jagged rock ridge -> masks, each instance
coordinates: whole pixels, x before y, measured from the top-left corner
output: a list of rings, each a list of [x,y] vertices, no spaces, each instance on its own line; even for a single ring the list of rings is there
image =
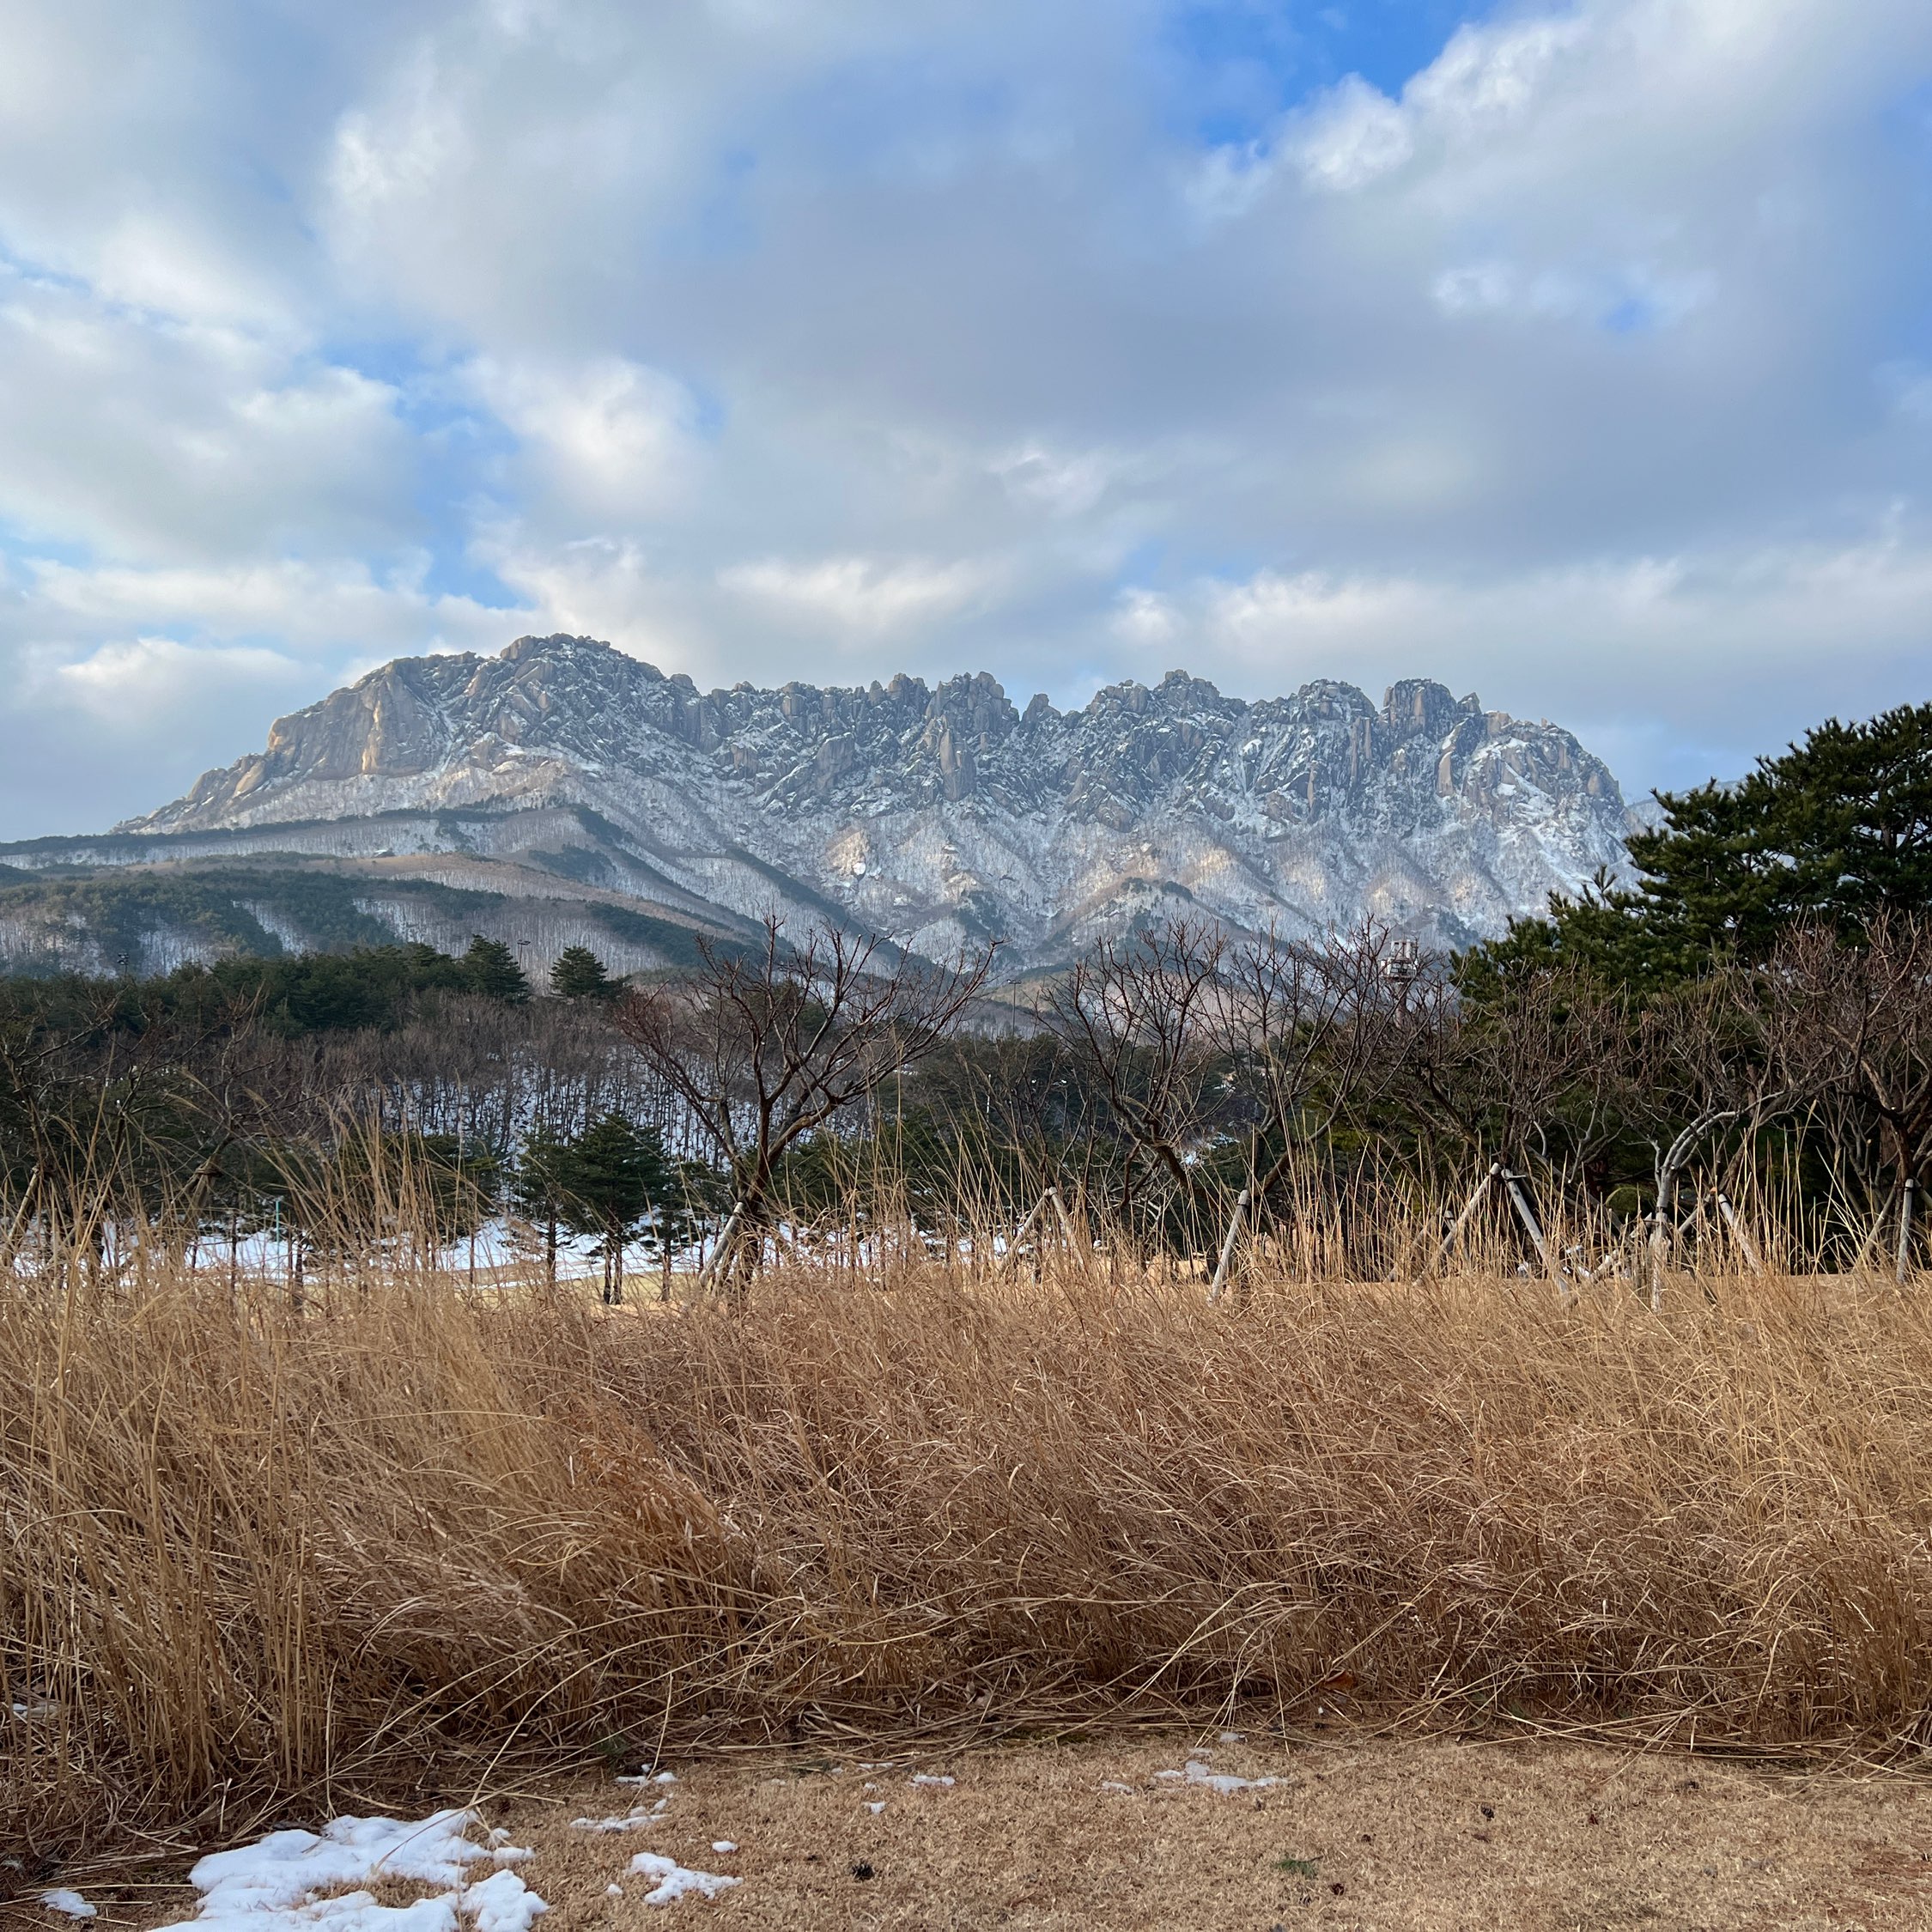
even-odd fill
[[[1018,966],[1064,957],[1100,929],[1159,904],[1192,905],[1236,925],[1304,931],[1374,914],[1428,938],[1459,944],[1624,860],[1631,817],[1610,771],[1558,726],[1520,722],[1425,679],[1397,683],[1379,708],[1352,684],[1323,679],[1282,698],[1245,703],[1178,671],[1153,688],[1123,682],[1064,714],[1039,696],[1020,710],[987,674],[853,688],[698,689],[589,638],[520,638],[499,655],[398,659],[274,726],[266,750],[204,776],[185,798],[117,832],[222,835],[216,842],[256,849],[270,827],[282,848],[367,854],[378,814],[390,854],[454,849],[526,864],[682,911],[835,910],[929,951],[997,934]]]

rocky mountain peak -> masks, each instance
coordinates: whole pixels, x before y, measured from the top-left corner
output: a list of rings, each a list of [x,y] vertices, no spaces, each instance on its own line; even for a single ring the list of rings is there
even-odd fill
[[[1139,907],[1150,890],[1237,923],[1310,927],[1373,914],[1451,940],[1488,931],[1623,859],[1629,816],[1613,776],[1564,729],[1517,720],[1425,677],[1390,684],[1379,707],[1352,683],[1321,678],[1284,696],[1245,702],[1178,668],[1151,687],[1126,679],[1064,714],[1041,694],[1019,708],[987,672],[855,686],[701,689],[598,641],[562,635],[518,639],[499,653],[398,659],[275,725],[264,750],[204,776],[186,796],[121,831],[262,835],[271,828],[459,811],[489,815],[502,850],[525,835],[556,839],[560,810],[601,827],[596,865],[659,893],[742,913],[778,902],[860,919],[931,945],[998,932],[1024,957],[1044,958]]]

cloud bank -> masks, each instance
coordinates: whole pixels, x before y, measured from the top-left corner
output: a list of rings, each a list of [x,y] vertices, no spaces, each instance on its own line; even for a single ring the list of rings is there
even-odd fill
[[[1205,0],[635,5],[619,0],[407,0],[376,11],[17,0],[0,95],[0,835],[94,828],[156,803],[259,740],[270,716],[398,652],[495,648],[522,630],[587,630],[708,683],[991,669],[1021,702],[1182,665],[1250,696],[1333,674],[1365,685],[1418,673],[1573,726],[1637,787],[1731,773],[1819,718],[1924,696],[1932,623],[1931,12],[1909,0],[1601,0],[1482,9]]]

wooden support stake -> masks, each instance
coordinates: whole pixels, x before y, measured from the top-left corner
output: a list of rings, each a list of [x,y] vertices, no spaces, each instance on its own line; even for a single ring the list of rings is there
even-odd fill
[[[1494,1182],[1503,1171],[1499,1164],[1493,1163],[1478,1182],[1444,1239],[1436,1258],[1436,1266],[1438,1270],[1446,1261]]]
[[[1210,1305],[1218,1303],[1224,1291],[1230,1266],[1238,1236],[1250,1204],[1250,1188],[1243,1187],[1237,1197],[1220,1251],[1207,1298]]]
[[[1762,1258],[1728,1199],[1722,1191],[1716,1191],[1714,1197],[1721,1216],[1753,1273],[1762,1275],[1765,1272]]]
[[[1510,1200],[1532,1242],[1546,1273],[1561,1291],[1566,1291],[1561,1275],[1552,1259],[1544,1234],[1521,1183],[1526,1177],[1505,1170],[1500,1173]]]
[[[1023,1244],[1042,1215],[1049,1202],[1055,1207],[1063,1234],[1070,1249],[1077,1245],[1070,1217],[1056,1187],[1048,1187],[1012,1236],[1001,1267],[1016,1264]]]

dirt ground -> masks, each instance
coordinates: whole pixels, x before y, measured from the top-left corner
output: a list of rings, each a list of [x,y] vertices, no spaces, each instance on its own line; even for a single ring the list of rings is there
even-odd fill
[[[640,1850],[742,1881],[712,1899],[687,1896],[667,1911],[707,1928],[1081,1929],[1292,1932],[1301,1928],[1576,1929],[1932,1927],[1932,1783],[1894,1776],[1807,1775],[1691,1755],[1654,1755],[1577,1745],[1338,1737],[1308,1744],[1231,1733],[1110,1740],[1010,1745],[933,1758],[744,1758],[676,1765],[676,1783],[635,1788],[598,1777],[483,1805],[486,1819],[536,1851],[518,1870],[551,1907],[540,1932],[657,1927],[668,1911],[644,1902],[653,1881],[627,1870]],[[102,1898],[97,1928],[154,1925],[193,1914],[194,1894],[173,1887]],[[646,1810],[667,1798],[658,1821],[623,1832],[590,1832],[569,1821]]]

